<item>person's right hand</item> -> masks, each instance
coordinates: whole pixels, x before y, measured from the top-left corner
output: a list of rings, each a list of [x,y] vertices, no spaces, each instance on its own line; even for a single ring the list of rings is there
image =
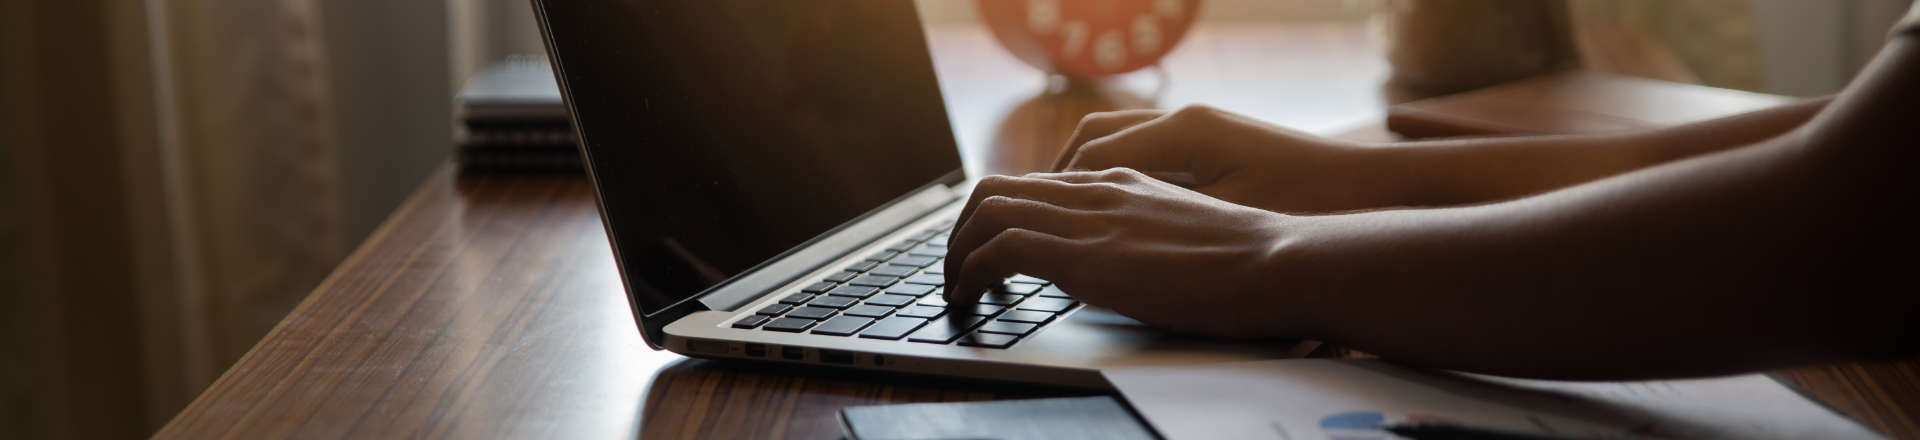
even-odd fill
[[[1053,171],[1096,171],[1119,167],[1131,168],[1219,199],[1276,212],[1295,213],[1329,212],[1390,207],[1404,204],[1401,186],[1393,181],[1394,173],[1384,172],[1382,158],[1386,152],[1273,126],[1211,107],[1189,106],[1176,111],[1136,110],[1092,114],[1084,118],[1053,167]]]

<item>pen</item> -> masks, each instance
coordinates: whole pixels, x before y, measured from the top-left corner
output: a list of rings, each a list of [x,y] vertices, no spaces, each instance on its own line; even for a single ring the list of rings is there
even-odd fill
[[[1449,423],[1421,422],[1384,425],[1381,429],[1401,437],[1414,440],[1565,440],[1569,438],[1563,437],[1472,426]]]

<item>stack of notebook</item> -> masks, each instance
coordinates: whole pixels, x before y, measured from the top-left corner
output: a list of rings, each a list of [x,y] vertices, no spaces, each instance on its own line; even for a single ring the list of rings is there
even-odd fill
[[[516,57],[489,67],[466,83],[455,99],[462,130],[457,135],[456,161],[462,173],[567,172],[579,172],[582,168],[577,143],[551,69],[544,58]]]

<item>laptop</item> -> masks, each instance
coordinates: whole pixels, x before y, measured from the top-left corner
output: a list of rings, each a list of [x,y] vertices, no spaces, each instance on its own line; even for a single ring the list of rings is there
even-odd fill
[[[976,305],[961,307],[941,302],[945,244],[972,182],[964,172],[913,1],[849,0],[563,1],[533,0],[551,61],[573,122],[636,323],[649,346],[695,357],[751,360],[1096,388],[1106,387],[1100,367],[1166,366],[1299,356],[1316,344],[1293,341],[1227,342],[1176,337],[1113,313],[1088,307],[1045,280],[1020,275],[1007,280]]]

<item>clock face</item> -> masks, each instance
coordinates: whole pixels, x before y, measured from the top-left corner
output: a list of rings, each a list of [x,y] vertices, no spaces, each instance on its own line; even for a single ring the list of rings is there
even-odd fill
[[[982,16],[997,39],[1021,60],[1038,68],[1075,77],[1096,77],[1133,71],[1153,64],[1166,54],[1193,23],[1200,0],[976,0]]]

